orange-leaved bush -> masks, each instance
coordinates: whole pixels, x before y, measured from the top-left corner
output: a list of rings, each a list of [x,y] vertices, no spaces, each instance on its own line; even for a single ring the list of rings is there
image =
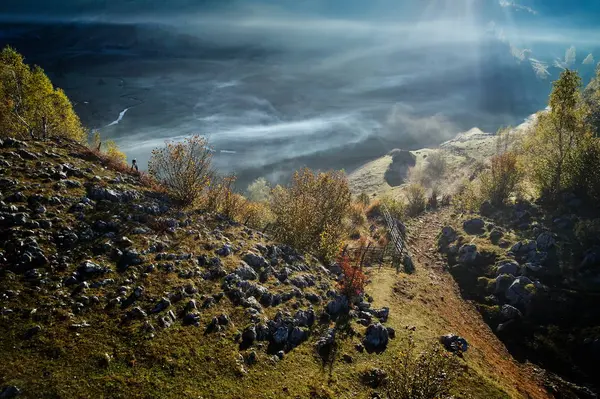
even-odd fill
[[[339,257],[338,263],[342,271],[342,277],[339,283],[340,291],[351,300],[363,293],[367,282],[367,277],[364,273],[357,259],[353,262],[348,255],[343,255]]]
[[[182,205],[192,205],[202,196],[209,187],[214,176],[214,172],[211,164],[212,152],[206,139],[195,134],[181,142],[166,142],[164,147],[153,150],[148,165],[148,171],[167,191],[172,199]]]

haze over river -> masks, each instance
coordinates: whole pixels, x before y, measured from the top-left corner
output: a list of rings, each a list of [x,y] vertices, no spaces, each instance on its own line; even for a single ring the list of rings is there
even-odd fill
[[[516,124],[530,114],[544,107],[552,82],[564,67],[577,68],[587,83],[600,56],[598,2],[578,2],[565,9],[564,2],[554,1],[438,0],[434,1],[348,0],[314,1],[228,1],[114,2],[95,0],[64,1],[58,6],[32,0],[4,0],[0,6],[0,45],[9,44],[46,70],[56,84],[66,90],[86,126],[115,141],[144,168],[152,149],[168,139],[178,139],[196,133],[208,136],[214,149],[217,168],[238,173],[241,188],[260,175],[279,182],[299,167],[351,169],[396,147],[413,148],[437,144],[474,126],[493,132],[503,125]]]

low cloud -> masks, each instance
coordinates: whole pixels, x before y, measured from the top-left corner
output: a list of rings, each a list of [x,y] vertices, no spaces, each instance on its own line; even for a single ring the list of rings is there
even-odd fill
[[[529,60],[534,71],[536,75],[539,79],[547,79],[550,75],[550,74],[548,70],[548,64],[534,58],[530,58]]]
[[[417,142],[423,143],[425,145],[433,143],[440,140],[444,141],[453,137],[461,130],[447,117],[441,113],[437,113],[433,115],[421,115],[417,114],[412,106],[404,103],[400,103],[393,106],[387,117],[386,124],[386,128],[388,136],[407,136],[412,138]]]
[[[358,163],[382,154],[388,146],[434,145],[474,126],[493,132],[499,124],[515,123],[542,105],[547,94],[547,80],[554,49],[572,44],[594,50],[592,46],[580,44],[579,38],[592,41],[593,32],[570,26],[521,25],[526,18],[513,18],[508,9],[536,14],[534,10],[513,1],[488,1],[492,13],[480,12],[473,0],[447,0],[443,2],[399,2],[395,0],[332,0],[326,7],[321,0],[289,1],[212,1],[213,7],[201,11],[201,0],[174,0],[181,8],[155,0],[147,0],[162,7],[146,7],[147,13],[130,13],[133,2],[115,3],[110,14],[81,13],[72,20],[57,14],[38,13],[32,20],[84,22],[78,30],[66,30],[67,49],[48,41],[48,50],[39,54],[40,59],[77,58],[63,83],[76,102],[90,101],[86,106],[79,106],[91,127],[107,126],[123,110],[134,105],[118,123],[103,129],[102,134],[120,143],[130,158],[137,158],[142,166],[154,147],[162,145],[165,139],[179,140],[193,133],[207,135],[215,149],[215,160],[223,170],[245,173],[254,169],[282,176],[297,166],[338,167],[348,160]],[[573,63],[576,57],[567,54],[561,64]],[[489,24],[487,35],[484,22],[493,17],[498,22]],[[0,21],[16,18],[0,12]],[[105,57],[111,48],[118,48],[118,54]],[[107,83],[101,87],[96,83],[101,76]],[[6,0],[15,4],[30,0]],[[35,7],[19,6],[22,12]],[[87,0],[92,10],[96,0]],[[50,3],[38,1],[45,8]]]
[[[594,64],[595,60],[594,61],[594,57],[592,53],[591,53],[583,60],[582,64],[585,65],[589,65]]]
[[[576,47],[572,46],[566,50],[564,59],[557,58],[554,62],[554,66],[563,70],[571,67],[575,64],[576,60]]]

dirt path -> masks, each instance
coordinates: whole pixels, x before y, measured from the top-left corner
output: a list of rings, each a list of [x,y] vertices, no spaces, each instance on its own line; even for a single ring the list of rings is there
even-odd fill
[[[426,214],[415,220],[409,228],[409,249],[418,274],[427,279],[432,288],[426,297],[428,304],[446,324],[445,328],[466,338],[469,343],[470,348],[466,355],[471,366],[485,370],[493,370],[499,380],[505,384],[509,381],[516,392],[526,398],[547,398],[552,397],[540,386],[535,369],[531,364],[521,364],[515,361],[502,343],[483,320],[475,307],[463,299],[456,283],[448,272],[443,270],[445,262],[437,250],[437,236],[444,225],[444,221],[448,220],[452,217],[450,209],[445,209],[438,212]]]

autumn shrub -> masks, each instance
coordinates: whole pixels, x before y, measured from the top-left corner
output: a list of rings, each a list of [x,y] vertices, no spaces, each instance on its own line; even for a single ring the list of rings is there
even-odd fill
[[[338,263],[342,271],[342,275],[339,284],[340,291],[351,301],[363,293],[368,279],[364,273],[358,261],[359,260],[351,260],[349,256],[342,256],[338,259]]]
[[[121,151],[115,142],[111,140],[107,140],[103,145],[104,154],[105,154],[110,163],[115,163],[126,164],[126,157],[125,153]]]
[[[295,173],[290,184],[286,187],[278,186],[273,190],[270,203],[274,218],[273,235],[280,241],[310,252],[318,252],[321,246],[322,237],[325,232],[329,241],[341,241],[343,234],[343,222],[348,213],[351,201],[351,196],[348,183],[345,176],[342,172],[334,172],[318,173],[305,168]]]
[[[239,207],[237,220],[246,225],[255,229],[262,230],[267,226],[273,222],[273,216],[268,203],[262,202],[256,202],[245,199],[245,201],[241,203]]]
[[[438,196],[439,196],[439,192],[437,188],[438,187],[434,187],[431,192],[428,198],[427,203],[427,208],[430,209],[437,209],[439,205]]]
[[[573,231],[574,231],[578,243],[584,248],[589,248],[593,246],[600,246],[600,219],[592,219],[590,220],[581,220],[577,222]]]
[[[247,197],[250,201],[257,202],[268,202],[270,198],[271,187],[266,179],[261,177],[254,181],[248,186],[247,190]]]
[[[413,338],[410,336],[393,363],[394,367],[388,370],[388,379],[385,388],[386,399],[430,399],[451,398],[449,391],[453,383],[460,374],[461,367],[456,356],[445,351],[439,343],[433,342],[427,346],[425,350],[418,352]]]
[[[448,165],[447,158],[445,154],[441,151],[437,151],[429,154],[426,160],[425,167],[425,173],[430,180],[437,180],[443,177],[446,173]]]
[[[175,202],[185,206],[193,204],[204,195],[211,185],[214,174],[211,163],[212,153],[205,138],[196,135],[187,138],[182,142],[167,142],[164,147],[153,150],[148,165],[148,172],[164,187]]]
[[[398,220],[402,220],[406,217],[407,213],[407,206],[405,202],[399,199],[394,198],[390,196],[384,196],[381,200],[381,204],[385,205],[390,213],[391,217]]]
[[[358,202],[356,203],[352,203],[349,209],[348,215],[351,223],[353,227],[358,227],[363,226],[367,223],[367,218],[365,212],[365,204]]]
[[[149,188],[153,191],[159,193],[165,193],[164,187],[161,186],[156,179],[146,172],[142,171],[137,171],[139,172],[135,172],[141,185]],[[129,172],[132,172],[131,168],[129,168]]]
[[[320,235],[319,239],[319,243],[318,247],[316,251],[316,255],[326,263],[329,264],[334,262],[341,249],[342,245],[342,239],[343,233],[334,229],[330,226],[326,226]]]
[[[426,172],[425,163],[419,163],[419,164],[408,168],[406,181],[411,184],[418,184],[428,186],[431,182],[430,178]]]
[[[356,201],[356,202],[361,204],[365,207],[367,207],[370,205],[371,201],[369,195],[364,192],[362,192],[357,196]]]
[[[441,198],[440,204],[442,207],[451,205],[452,201],[452,195],[445,193],[447,194],[443,194]]]
[[[88,145],[91,151],[100,152],[101,148],[102,141],[100,132],[96,130],[90,135]]]
[[[243,196],[234,192],[234,186],[236,179],[235,175],[219,176],[215,174],[211,177],[211,181],[205,195],[203,205],[205,209],[211,212],[218,212],[232,219],[235,219],[240,209],[246,200]]]
[[[60,88],[54,88],[50,80],[39,66],[31,67],[25,64],[23,57],[9,46],[0,51],[0,135],[24,139],[43,139],[55,137],[72,139],[83,143],[88,138],[66,94]]]
[[[590,112],[587,118],[586,122],[593,127],[596,132],[596,134],[600,134],[600,62],[596,68],[596,75],[591,81],[586,88],[583,93],[583,97],[586,104],[590,110]]]
[[[126,161],[126,157],[125,153],[121,151],[116,143],[112,140],[102,141],[100,133],[96,131],[90,137],[88,144],[87,150],[96,157],[98,158],[100,163],[111,170],[136,176],[140,178],[140,182],[145,186],[154,188],[158,191],[163,191],[162,188],[154,178],[145,173],[142,173],[128,165]]]
[[[380,218],[382,215],[382,201],[379,199],[377,199],[373,201],[365,208],[365,213],[368,219],[373,219]]]
[[[494,205],[499,206],[504,204],[512,194],[518,194],[519,186],[524,176],[518,164],[518,158],[516,154],[511,152],[506,152],[492,157],[490,169],[481,174],[480,179],[481,184],[480,189],[483,200],[488,200]]]
[[[443,179],[447,172],[448,168],[448,163],[446,154],[441,150],[429,153],[424,161],[408,169],[407,176],[407,181],[413,184],[418,184],[427,187],[433,186]]]
[[[417,183],[413,183],[407,187],[406,193],[407,201],[407,206],[406,211],[409,216],[415,216],[423,212],[426,208],[427,201],[426,196],[426,192],[423,186]]]
[[[483,201],[479,181],[475,180],[471,181],[465,180],[460,183],[455,194],[451,199],[454,207],[463,212],[471,212],[478,211]]]
[[[574,155],[572,162],[573,168],[568,185],[573,192],[586,197],[592,202],[598,203],[600,200],[600,138],[594,136],[590,134],[583,139],[579,149]]]

